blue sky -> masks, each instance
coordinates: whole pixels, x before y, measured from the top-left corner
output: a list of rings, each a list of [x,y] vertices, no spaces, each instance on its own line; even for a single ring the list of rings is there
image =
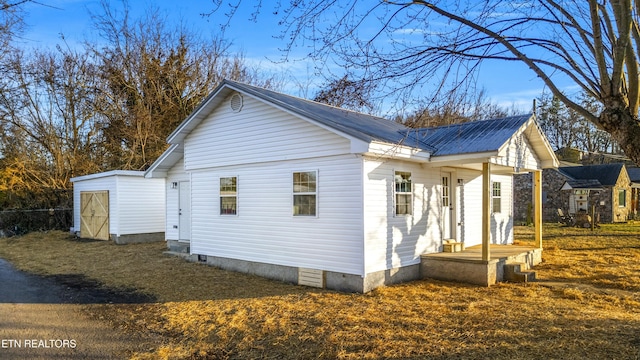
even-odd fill
[[[225,33],[225,38],[233,43],[233,48],[244,52],[246,59],[253,64],[276,71],[286,71],[287,75],[294,76],[297,80],[291,82],[290,88],[283,91],[299,96],[312,96],[314,87],[318,82],[312,76],[312,66],[305,62],[302,49],[296,49],[291,55],[291,61],[275,64],[271,60],[280,60],[282,54],[279,49],[285,44],[275,38],[280,31],[275,17],[266,8],[256,22],[249,21],[250,14],[253,9],[249,6],[245,6],[240,13],[236,14],[230,26]],[[99,1],[67,0],[51,0],[46,2],[50,7],[34,4],[28,5],[27,30],[22,41],[24,46],[43,47],[52,47],[61,42],[59,34],[64,34],[68,43],[72,44],[92,35],[89,10],[98,11],[100,7]],[[495,102],[506,107],[516,106],[525,112],[530,111],[533,99],[541,94],[544,84],[521,63],[486,62],[482,65],[477,85],[486,90],[488,96]],[[221,14],[216,17],[203,17],[201,14],[212,10],[213,6],[210,0],[188,1],[159,0],[150,2],[166,13],[170,21],[177,21],[181,19],[204,35],[220,31],[220,23],[225,21]],[[148,7],[149,1],[130,0],[130,6],[133,17],[143,13]],[[307,87],[307,95],[301,88],[301,84]]]

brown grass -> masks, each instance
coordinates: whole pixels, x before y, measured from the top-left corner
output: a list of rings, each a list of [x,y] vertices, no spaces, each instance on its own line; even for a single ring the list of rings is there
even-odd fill
[[[541,278],[553,281],[564,281],[612,289],[619,289],[640,292],[640,224],[602,224],[600,228],[592,232],[590,229],[570,228],[554,225],[545,225],[543,240],[543,264],[536,267],[537,275]],[[523,244],[533,242],[533,229],[521,227],[516,229],[516,238]]]
[[[543,263],[536,269],[540,278],[570,285],[550,287],[535,284],[502,284],[486,288],[427,280],[382,288],[367,294],[347,294],[283,284],[252,276],[228,272],[162,255],[163,243],[118,246],[103,242],[79,242],[61,233],[33,234],[24,237],[0,240],[0,255],[22,269],[41,274],[81,274],[112,288],[134,288],[158,300],[148,304],[90,305],[88,310],[130,332],[159,336],[163,343],[148,352],[133,354],[134,359],[216,359],[220,358],[315,359],[485,359],[581,359],[588,358],[637,359],[640,355],[640,298],[634,293],[640,290],[640,226],[604,226],[596,232],[552,226],[545,228]],[[532,230],[518,227],[516,237],[522,244],[532,241]],[[600,292],[600,288],[619,292]]]

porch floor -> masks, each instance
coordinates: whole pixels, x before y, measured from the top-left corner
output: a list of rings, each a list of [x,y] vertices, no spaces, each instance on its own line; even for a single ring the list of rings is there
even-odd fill
[[[490,245],[490,261],[482,261],[482,249],[481,244],[467,248],[461,252],[449,253],[435,253],[422,255],[420,268],[422,277],[450,281],[462,282],[486,286],[504,281],[504,264],[521,263],[523,270],[528,270],[541,262],[542,249],[533,247],[512,245]]]

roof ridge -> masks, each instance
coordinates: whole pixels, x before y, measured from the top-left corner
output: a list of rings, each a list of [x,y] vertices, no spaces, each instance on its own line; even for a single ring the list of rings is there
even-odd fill
[[[381,116],[369,114],[355,110],[340,107],[333,105],[320,102],[298,96],[265,88],[253,85],[243,82],[226,79],[222,81],[232,85],[239,85],[248,87],[253,88],[257,90],[270,92],[276,94],[286,96],[298,100],[306,102],[313,104],[327,107],[342,111],[354,113],[355,114],[368,116],[376,118],[383,120],[393,122],[388,119]]]

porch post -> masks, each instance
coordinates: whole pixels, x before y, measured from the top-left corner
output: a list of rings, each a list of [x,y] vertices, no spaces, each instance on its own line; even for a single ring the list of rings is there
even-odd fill
[[[483,186],[482,195],[482,261],[489,261],[490,257],[491,223],[491,202],[492,192],[490,174],[491,166],[489,162],[484,162],[482,169]]]
[[[534,212],[534,237],[535,243],[537,248],[542,249],[542,182],[541,184],[542,176],[542,171],[538,170],[533,172],[533,182]]]

